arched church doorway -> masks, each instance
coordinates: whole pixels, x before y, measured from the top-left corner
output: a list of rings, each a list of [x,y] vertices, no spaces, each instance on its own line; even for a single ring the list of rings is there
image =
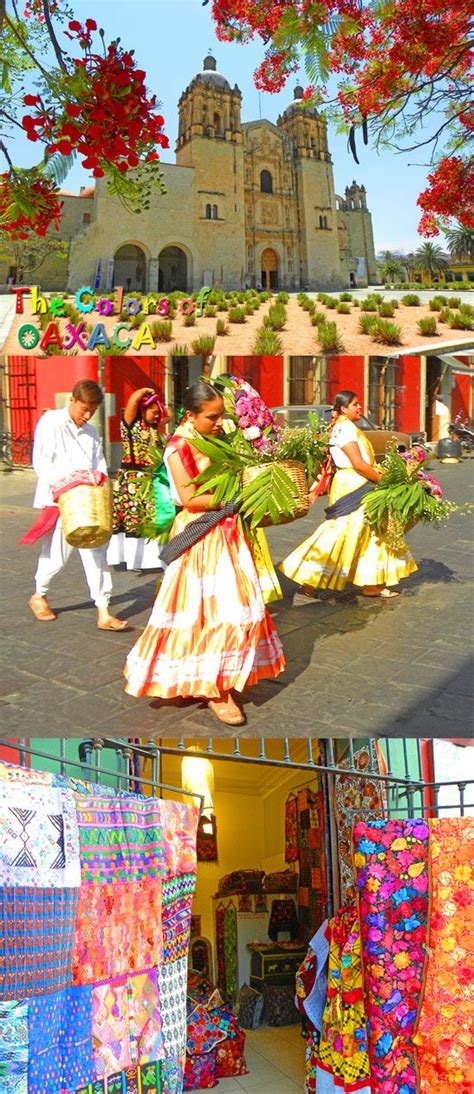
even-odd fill
[[[278,257],[273,249],[268,248],[263,251],[261,258],[261,281],[264,289],[266,290],[278,288]]]
[[[185,252],[179,247],[175,246],[168,246],[161,251],[159,255],[159,278],[158,287],[160,291],[169,292],[176,290],[186,291],[188,287],[187,284],[187,260]]]
[[[146,291],[146,256],[144,250],[136,244],[125,244],[118,249],[114,257],[114,286],[122,286],[126,292],[137,291],[142,293]]]

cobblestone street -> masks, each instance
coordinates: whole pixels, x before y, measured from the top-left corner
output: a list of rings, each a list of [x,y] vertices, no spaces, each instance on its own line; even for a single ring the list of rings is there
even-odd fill
[[[471,735],[473,672],[468,660],[472,628],[472,515],[458,514],[438,530],[417,526],[408,539],[420,571],[401,585],[402,595],[391,603],[357,597],[354,590],[335,595],[324,593],[318,603],[303,597],[292,583],[284,579],[285,599],[271,607],[285,650],[288,668],[277,680],[250,689],[244,697],[248,723],[240,735],[339,737],[387,736],[458,737]],[[225,736],[225,727],[197,702],[170,703],[130,697],[124,694],[122,671],[127,652],[148,619],[157,575],[116,570],[114,578],[113,610],[130,621],[130,630],[122,634],[97,631],[94,607],[90,606],[78,556],[74,556],[53,586],[49,602],[60,613],[56,623],[40,624],[34,619],[26,603],[33,590],[36,548],[18,546],[18,539],[32,522],[31,504],[35,479],[30,471],[1,473],[3,581],[3,640],[0,700],[1,736],[21,736]],[[270,530],[269,538],[273,559],[277,562],[323,518],[324,501],[320,499],[305,520]],[[473,500],[473,463],[465,459],[460,465],[432,465],[449,498],[460,503]]]

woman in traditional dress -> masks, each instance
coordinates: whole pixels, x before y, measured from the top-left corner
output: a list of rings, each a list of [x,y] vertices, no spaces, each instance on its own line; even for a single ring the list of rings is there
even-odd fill
[[[111,566],[125,562],[128,569],[142,569],[163,568],[160,559],[160,536],[146,538],[142,530],[145,524],[149,532],[155,524],[155,508],[150,491],[145,497],[140,489],[149,475],[151,463],[150,450],[153,445],[164,448],[164,439],[161,432],[170,416],[160,397],[152,388],[144,387],[133,392],[127,403],[120,424],[120,431],[123,448],[122,462],[114,481],[113,508],[113,532],[106,559]]]
[[[125,670],[127,692],[135,696],[150,695],[172,700],[181,697],[203,698],[219,720],[229,725],[243,725],[245,717],[233,693],[240,694],[245,686],[280,674],[285,666],[282,648],[271,618],[265,607],[251,550],[234,516],[225,516],[188,548],[168,566],[148,624],[129,655]],[[192,540],[192,523],[206,511],[224,508],[214,506],[212,493],[196,494],[197,486],[190,481],[208,466],[208,461],[193,445],[193,438],[218,436],[222,426],[224,406],[221,396],[210,384],[199,381],[186,390],[184,401],[185,418],[168,443],[165,453],[165,461],[175,501],[181,508],[172,527],[170,542],[186,529]]]
[[[336,470],[331,487],[325,522],[284,560],[280,567],[287,577],[302,585],[307,595],[313,595],[316,589],[343,589],[348,581],[360,587],[363,595],[391,599],[399,594],[393,589],[402,579],[417,570],[417,566],[406,545],[394,552],[365,522],[362,500],[370,488],[370,484],[379,482],[382,472],[376,465],[373,447],[356,423],[363,412],[356,393],[345,390],[337,393],[334,404],[334,418],[330,433],[329,448]]]

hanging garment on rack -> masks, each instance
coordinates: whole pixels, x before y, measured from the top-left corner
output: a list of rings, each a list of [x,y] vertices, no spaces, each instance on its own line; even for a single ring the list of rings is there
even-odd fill
[[[298,892],[299,918],[302,941],[308,942],[325,917],[327,900],[326,865],[326,858],[324,842],[324,803],[322,790],[318,787],[316,792],[309,788],[298,791],[298,850],[300,879]]]
[[[277,942],[279,932],[289,932],[291,941],[297,940],[299,932],[299,927],[295,904],[293,900],[289,899],[272,900],[268,931],[268,935],[272,941]]]
[[[72,956],[77,903],[81,890],[76,888],[59,889],[24,887],[0,887],[0,999],[21,999],[61,991],[72,983]]]
[[[431,833],[430,856],[431,895],[428,946],[429,957],[417,1027],[413,1039],[417,1047],[417,1061],[421,1094],[429,1094],[436,1090],[442,1094],[456,1090],[456,1094],[471,1094],[474,1080],[474,1066],[470,1033],[473,1013],[472,960],[474,941],[472,922],[472,894],[474,847],[474,817],[450,818],[429,820]]]
[[[227,994],[226,981],[226,967],[224,942],[225,928],[225,904],[219,904],[216,909],[215,917],[216,921],[216,951],[217,973],[217,985],[224,996]]]
[[[225,909],[224,918],[224,944],[225,958],[226,980],[226,994],[234,1001],[237,995],[238,984],[237,983],[237,916],[235,907],[231,904]]]
[[[54,790],[51,786],[33,785],[0,779],[0,885],[13,886],[78,887],[81,881],[78,830],[74,796],[69,790]]]
[[[0,815],[8,816],[16,799],[22,828],[17,837],[29,854],[14,858],[16,828],[11,824],[7,842],[0,850],[9,884],[0,889],[0,906],[12,928],[0,943],[0,957],[14,957],[15,973],[6,990],[16,995],[1,1004],[0,1069],[2,1094],[73,1094],[78,1088],[96,1094],[107,1080],[107,1092],[138,1094],[144,1065],[152,1069],[143,1073],[142,1090],[160,1090],[162,1094],[181,1094],[183,1085],[183,1059],[186,1040],[186,985],[191,906],[195,882],[195,838],[199,811],[194,807],[96,786],[62,776],[29,782],[23,771],[18,778],[2,764],[0,771]],[[62,883],[41,887],[35,879],[50,876],[55,869],[63,871]],[[58,860],[53,858],[51,828],[63,837]],[[30,885],[19,885],[19,876],[10,874],[17,867],[30,870]],[[34,819],[27,830],[24,795],[37,807],[29,810]]]
[[[287,863],[296,862],[298,858],[298,801],[295,794],[291,793],[287,799],[285,805],[285,860]]]
[[[412,1041],[425,968],[429,901],[429,827],[425,820],[375,820],[367,822],[360,821],[355,825],[353,837],[354,862],[358,892],[367,1015],[371,1030],[370,1055],[373,1094],[389,1094],[395,1074],[402,1094],[414,1094],[417,1089],[415,1050]]]
[[[381,774],[376,747],[372,744],[354,752],[353,763],[356,772],[367,772],[367,779],[363,779],[357,774],[335,775],[334,800],[338,842],[338,855],[342,903],[354,902],[356,897],[352,856],[351,836],[353,827],[358,820],[364,820],[367,816],[383,818],[385,816],[386,794],[384,784],[370,778],[371,773]],[[349,759],[344,759],[338,763],[338,767],[349,767]]]
[[[327,999],[322,1018],[322,1028],[317,1057],[316,1072],[316,1094],[328,1094],[332,1091],[357,1092],[357,1094],[371,1094],[376,1088],[372,1085],[368,1048],[368,1025],[364,1003],[360,934],[356,907],[342,908],[329,924],[329,946]]]

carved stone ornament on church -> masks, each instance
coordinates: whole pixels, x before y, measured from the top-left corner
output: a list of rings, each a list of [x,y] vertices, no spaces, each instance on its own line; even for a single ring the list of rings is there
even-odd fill
[[[277,222],[277,209],[269,204],[262,204],[261,211],[261,217],[263,225],[275,225]]]

